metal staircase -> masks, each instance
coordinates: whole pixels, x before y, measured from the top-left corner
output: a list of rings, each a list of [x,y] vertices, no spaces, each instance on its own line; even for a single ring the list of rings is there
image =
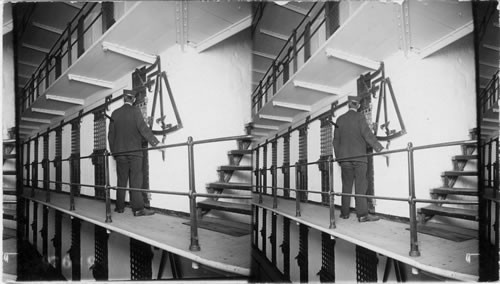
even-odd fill
[[[3,220],[11,220],[15,221],[17,218],[16,209],[17,200],[16,195],[16,160],[15,146],[16,140],[11,138],[3,140],[3,189],[2,187],[3,195]],[[10,222],[14,224],[8,226],[15,230],[15,223],[16,222]]]
[[[445,200],[449,198],[456,200],[464,199],[464,196],[468,201],[471,197],[477,201],[478,191],[476,181],[476,187],[471,188],[455,187],[457,180],[462,177],[477,177],[478,173],[477,169],[472,171],[468,170],[464,170],[467,164],[478,159],[477,152],[477,142],[473,141],[462,146],[462,154],[454,156],[452,159],[453,163],[453,170],[446,171],[442,174],[443,182],[443,186],[436,188],[430,190],[431,198],[439,200]],[[451,218],[455,218],[474,221],[478,221],[478,212],[477,207],[475,204],[472,209],[447,206],[437,203],[419,209],[419,213],[423,222],[427,221],[436,216],[443,216]],[[473,139],[475,135],[471,134]]]
[[[239,171],[244,172],[252,172],[252,166],[242,165],[240,164],[245,156],[252,156],[252,151],[248,149],[253,141],[249,138],[238,140],[238,149],[229,151],[228,153],[229,165],[220,166],[218,170],[219,177],[218,181],[207,184],[207,189],[209,193],[214,193],[221,194],[235,191],[239,194],[250,194],[252,185],[249,179],[247,182],[230,182],[234,174]],[[252,210],[250,203],[244,203],[229,199],[225,201],[219,200],[223,198],[210,198],[197,203],[197,207],[201,214],[204,215],[213,210],[223,211],[247,215],[252,215]]]

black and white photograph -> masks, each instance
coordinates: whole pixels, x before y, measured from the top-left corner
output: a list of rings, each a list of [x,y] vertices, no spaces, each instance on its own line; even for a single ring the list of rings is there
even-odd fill
[[[2,2],[3,36],[2,68],[3,202],[2,282],[163,282],[228,283],[493,282],[500,281],[500,202],[499,133],[500,5],[498,1],[426,0],[307,1],[179,0],[173,1],[8,1]]]

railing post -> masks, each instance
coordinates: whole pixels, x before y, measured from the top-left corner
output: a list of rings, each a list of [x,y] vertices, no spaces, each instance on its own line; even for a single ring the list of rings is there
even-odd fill
[[[297,44],[297,33],[296,29],[294,29],[292,35],[293,56],[293,65],[294,71],[292,72],[296,73],[298,68],[298,62],[297,55],[298,57]]]
[[[295,195],[296,201],[296,217],[300,217],[301,216],[300,207],[300,201],[301,195],[300,188],[299,188],[301,183],[300,182],[299,168],[299,164],[297,161],[295,164],[295,172],[296,190],[296,197]]]
[[[274,165],[272,167],[272,176],[273,174],[272,181],[272,185],[273,203],[273,208],[277,208],[278,207],[277,192],[277,167],[278,166]]]
[[[272,66],[273,71],[272,72],[272,79],[273,89],[272,87],[273,93],[273,97],[276,94],[277,90],[277,75],[278,69],[276,63],[276,61],[273,61]]]
[[[45,89],[47,90],[49,87],[49,78],[50,62],[50,57],[47,53],[46,58],[45,75]]]
[[[105,197],[106,203],[105,201],[106,216],[105,223],[111,223],[112,221],[111,214],[111,210],[110,187],[109,166],[109,153],[106,149],[103,154],[105,157],[105,190],[106,194]]]
[[[72,51],[71,34],[71,23],[68,23],[67,32],[68,30],[68,35],[67,39],[68,45],[68,50],[67,54],[68,58],[68,69],[72,64]],[[62,50],[61,53],[62,55]]]
[[[416,205],[415,198],[415,191],[414,168],[414,159],[413,154],[414,156],[413,144],[409,141],[407,150],[408,152],[408,165],[409,187],[409,201],[410,213],[409,211],[410,219],[410,227],[411,249],[409,255],[413,257],[420,256],[419,247],[418,249],[417,230]]]
[[[75,209],[74,192],[75,188],[72,183],[70,186],[70,211],[74,211]],[[74,167],[74,163],[75,163],[73,155],[74,154],[70,155],[69,160],[70,165],[72,165],[71,167],[71,171],[73,171]],[[70,182],[73,183],[73,180]]]
[[[336,229],[335,216],[334,193],[334,185],[333,187],[334,178],[333,173],[334,175],[333,164],[333,160],[332,156],[329,156],[328,159],[327,163],[329,184],[329,199],[330,219],[329,229]]]
[[[198,235],[197,226],[198,228],[197,219],[196,196],[195,184],[194,163],[193,139],[190,135],[187,142],[188,144],[188,156],[189,178],[189,190],[190,208],[191,230],[191,241],[189,249],[191,251],[199,251],[200,249]]]
[[[311,37],[310,32],[311,26],[311,22],[307,22],[305,26],[304,35],[304,62],[307,62],[311,55]]]

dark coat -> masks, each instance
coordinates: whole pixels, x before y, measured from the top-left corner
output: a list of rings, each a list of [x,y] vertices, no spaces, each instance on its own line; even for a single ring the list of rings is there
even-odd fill
[[[378,141],[370,129],[363,114],[350,109],[348,112],[340,116],[336,121],[337,127],[335,128],[334,135],[333,144],[336,158],[339,159],[346,157],[365,155],[368,145],[374,148],[375,152],[379,152],[384,148]],[[349,159],[349,161],[354,161],[367,162],[367,158],[364,157]]]
[[[141,112],[138,108],[129,104],[125,104],[112,113],[109,128],[108,139],[110,147],[111,153],[141,149],[142,147],[142,138],[146,139],[152,146],[156,146],[159,142],[145,122]],[[143,156],[142,150],[125,155]]]

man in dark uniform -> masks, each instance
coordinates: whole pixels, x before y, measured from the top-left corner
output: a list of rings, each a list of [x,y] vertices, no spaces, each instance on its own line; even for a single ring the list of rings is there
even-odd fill
[[[367,157],[348,158],[350,157],[366,155],[367,144],[371,146],[377,152],[383,151],[383,146],[378,142],[375,136],[370,129],[363,114],[357,112],[360,105],[359,98],[350,96],[349,95],[348,102],[349,111],[337,118],[333,143],[335,154],[337,159],[347,158],[349,159],[340,161],[342,181],[342,193],[352,193],[353,182],[355,181],[355,193],[365,195],[368,187],[367,178]],[[367,203],[367,199],[362,197],[356,197],[355,202],[356,212],[359,222],[378,221],[379,217],[368,213]],[[341,218],[348,219],[349,215],[351,196],[342,196],[341,209]]]
[[[124,105],[113,112],[110,121],[108,139],[110,147],[111,153],[117,153],[127,151],[137,150],[142,148],[142,138],[146,139],[152,146],[164,146],[154,135],[145,122],[141,112],[136,106],[132,106],[135,100],[135,96],[129,93],[124,93]],[[131,153],[119,154],[115,156],[117,171],[117,187],[126,187],[128,181],[131,188],[141,188],[143,183],[143,151],[129,152]],[[130,191],[130,202],[134,216],[140,216],[153,215],[155,211],[144,208],[144,204],[143,193],[136,191]],[[123,213],[125,206],[125,190],[117,190],[115,212]]]

